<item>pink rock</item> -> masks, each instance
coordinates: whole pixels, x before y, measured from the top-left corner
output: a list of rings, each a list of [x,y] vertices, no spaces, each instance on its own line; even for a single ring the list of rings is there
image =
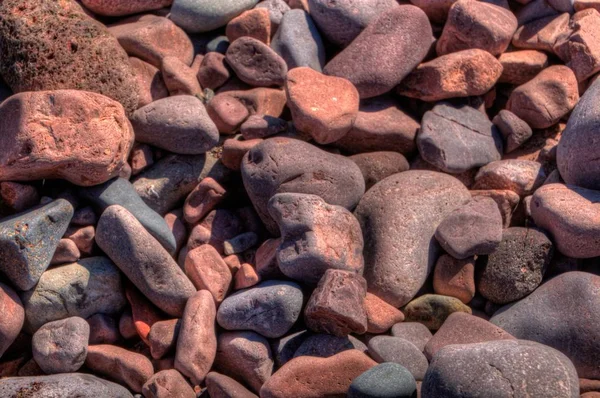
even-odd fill
[[[40,203],[40,197],[36,188],[30,185],[22,184],[14,182],[4,181],[6,182],[0,182],[0,197],[4,205],[10,208],[13,212],[18,213],[22,212]]]
[[[277,254],[277,249],[281,243],[281,237],[276,239],[267,239],[257,250],[255,256],[255,264],[258,275],[264,279],[269,279],[276,278],[282,274],[279,268],[276,256]]]
[[[203,58],[197,72],[197,79],[202,87],[214,90],[226,83],[232,75],[229,68],[225,61],[225,55],[217,52],[208,52]]]
[[[258,398],[258,397],[237,381],[229,377],[216,372],[210,372],[206,378],[206,383],[207,389],[211,398]]]
[[[253,8],[255,9],[244,11],[243,13],[229,21],[226,27],[226,35],[230,43],[233,43],[238,38],[246,36],[254,38],[270,46],[271,32],[271,23],[269,15],[269,11],[265,8]]]
[[[61,239],[59,242],[55,252],[49,265],[56,265],[76,262],[76,261],[80,259],[81,255],[80,251],[75,242],[70,239]]]
[[[201,220],[221,202],[224,198],[226,191],[217,181],[210,177],[205,177],[187,197],[184,205],[183,212],[186,221],[190,224],[194,224]]]
[[[138,290],[131,286],[127,286],[126,293],[127,298],[131,306],[133,324],[138,335],[148,346],[149,344],[148,335],[153,324],[163,319],[162,315],[155,306],[150,303]]]
[[[254,139],[246,140],[236,139],[240,136],[232,139],[228,139],[224,142],[221,160],[225,166],[232,170],[238,171],[241,169],[241,165],[244,155],[251,149],[262,142],[262,139]]]
[[[185,269],[186,273],[194,285],[198,289],[205,289],[211,293],[216,304],[222,302],[229,290],[231,284],[232,278],[229,268],[215,249],[210,245],[205,244],[193,249],[188,252],[185,262]]]
[[[198,95],[202,93],[202,89],[194,71],[185,63],[180,58],[173,56],[166,56],[162,58],[161,66],[162,76],[165,84],[171,96],[180,95]]]
[[[371,293],[367,293],[364,302],[367,318],[367,333],[378,334],[385,333],[395,324],[404,321],[404,316],[402,312]]]
[[[160,359],[175,351],[176,346],[181,324],[181,319],[170,319],[172,320],[158,321],[153,324],[148,335],[148,340],[152,357],[155,359]]]
[[[95,230],[94,226],[78,227],[69,227],[64,236],[68,239],[75,243],[81,254],[85,256],[91,256],[93,252],[95,244]]]
[[[93,345],[88,347],[88,354],[84,365],[94,372],[112,379],[121,384],[125,385],[135,392],[141,393],[144,385],[149,378],[154,374],[153,366],[150,360],[144,356],[117,346],[109,345]]]
[[[563,36],[569,34],[569,23],[570,17],[568,13],[564,13],[556,16],[550,16],[535,20],[520,26],[513,36],[512,43],[516,48],[531,49],[553,53],[556,42]]]
[[[229,134],[237,130],[241,124],[245,121],[249,114],[247,107],[238,99],[230,95],[221,94],[216,96],[206,105],[206,109],[210,117],[217,127],[220,133]]]
[[[10,345],[14,342],[22,328],[24,323],[25,315],[23,306],[19,297],[13,289],[7,285],[0,282],[0,312],[2,316],[0,319],[0,359]]]
[[[96,14],[106,16],[119,16],[130,15],[148,11],[157,10],[171,5],[174,0],[94,0],[82,0],[83,5]]]
[[[160,70],[156,67],[136,57],[130,57],[129,59],[135,75],[138,85],[138,109],[154,101],[168,96],[169,92],[163,80]]]
[[[154,155],[152,149],[152,147],[147,144],[135,143],[131,152],[129,156],[129,162],[131,166],[133,176],[137,175],[153,164],[154,164]]]
[[[436,294],[449,296],[457,298],[466,304],[472,300],[475,294],[475,259],[471,257],[461,260],[456,259],[446,254],[440,257],[437,261],[434,270],[433,283],[433,287]]]
[[[556,53],[575,74],[578,82],[582,82],[596,73],[600,70],[600,43],[598,39],[598,32],[600,28],[600,13],[594,9],[588,9],[575,13],[571,19],[569,26],[571,30],[570,34],[562,37],[556,43],[554,49]]]
[[[143,396],[146,398],[195,398],[196,394],[192,388],[177,370],[173,369],[163,370],[153,375],[143,386]]]
[[[251,37],[244,36],[239,38],[230,44],[226,53],[226,59],[228,63],[235,72],[239,79],[250,85],[258,87],[281,86],[284,84],[286,75],[288,71],[287,64],[277,53],[264,43]]]
[[[535,50],[523,50],[519,51],[506,52],[500,55],[499,60],[503,68],[502,73],[498,81],[501,83],[507,83],[519,85],[523,84],[535,77],[541,71],[548,66],[548,57],[544,52]]]
[[[205,244],[209,244],[215,248],[219,254],[224,253],[224,249],[223,244],[225,240],[231,239],[243,232],[243,225],[242,221],[235,212],[225,209],[218,209],[212,211],[198,224],[191,231],[187,244],[190,251],[199,246]]]
[[[187,229],[184,220],[183,210],[179,209],[170,212],[165,215],[164,219],[175,238],[176,242],[176,247],[175,252],[178,253],[185,244],[187,240],[188,236]]]
[[[234,290],[238,290],[251,287],[259,283],[260,282],[260,278],[251,264],[244,263],[236,273],[234,277]]]

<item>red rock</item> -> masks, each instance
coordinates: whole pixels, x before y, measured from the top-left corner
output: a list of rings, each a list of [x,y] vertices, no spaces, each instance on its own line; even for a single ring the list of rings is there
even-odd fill
[[[24,324],[25,314],[23,306],[19,297],[13,289],[7,285],[0,282],[0,313],[4,315],[0,318],[0,358],[16,339]]]
[[[241,101],[230,95],[224,94],[219,94],[212,99],[206,106],[206,109],[210,117],[217,127],[220,133],[228,134],[232,133],[238,129],[240,125],[244,122],[249,115],[249,112],[247,108]]]
[[[507,110],[502,110],[493,118],[493,124],[499,129],[503,136],[505,144],[504,148],[506,153],[511,152],[518,148],[530,138],[534,134],[531,128],[528,124],[513,113]]]
[[[131,306],[133,324],[138,335],[147,345],[150,345],[148,338],[149,333],[153,324],[163,319],[162,315],[155,306],[150,303],[138,290],[131,286],[127,286],[126,293],[127,298]]]
[[[234,290],[238,290],[251,287],[259,283],[260,282],[260,278],[251,264],[244,263],[236,273],[234,279]]]
[[[288,123],[286,120],[266,115],[259,115],[255,114],[250,116],[240,127],[240,132],[244,138],[247,140],[259,138],[266,138],[277,134],[286,131],[288,127]]]
[[[170,212],[165,215],[164,219],[169,229],[173,234],[175,238],[176,242],[176,246],[175,253],[178,253],[185,244],[188,237],[187,230],[186,226],[184,222],[184,217],[183,210],[178,209]]]
[[[224,142],[221,159],[224,165],[230,169],[236,171],[240,171],[242,162],[245,155],[249,150],[263,141],[262,139],[258,139],[242,140],[238,135],[236,138],[228,139]]]
[[[74,242],[81,254],[87,256],[91,256],[93,252],[95,244],[95,230],[94,226],[88,226],[84,227],[70,227],[66,232],[64,236]]]
[[[212,295],[217,304],[223,301],[230,288],[232,277],[228,267],[219,254],[211,245],[205,244],[193,249],[188,252],[185,262],[185,269],[186,273],[194,285],[198,290],[203,289],[207,289]]]
[[[221,93],[223,95],[228,95],[236,99],[244,104],[248,110],[250,114],[262,114],[276,117],[280,117],[286,105],[286,95],[284,90],[280,89],[261,87],[248,90],[232,90]]]
[[[135,392],[141,393],[144,385],[154,372],[153,366],[150,360],[144,356],[138,353],[132,352],[120,347],[109,345],[93,345],[88,347],[88,353],[84,365],[94,372],[114,380],[119,383],[126,386]]]
[[[217,350],[217,338],[215,329],[216,309],[212,295],[207,290],[200,290],[188,300],[182,319],[179,335],[177,339],[177,344],[175,360],[175,367],[185,375],[189,377],[194,384],[201,384],[210,370],[213,364]]]
[[[512,215],[518,206],[520,199],[519,195],[514,191],[506,189],[487,189],[485,190],[471,190],[470,192],[473,197],[490,197],[495,201],[499,208],[503,221],[503,228],[507,228],[511,224]]]
[[[241,384],[229,377],[215,372],[210,372],[206,378],[206,384],[208,392],[211,398],[258,398],[257,396],[248,390]]]
[[[118,175],[125,164],[134,139],[133,130],[125,114],[123,107],[117,102],[98,94],[72,90],[23,92],[5,100],[0,106],[0,129],[3,133],[0,137],[0,180],[31,180],[63,178],[77,185],[88,186],[102,183]],[[8,117],[15,112],[19,113],[19,118]]]
[[[600,12],[600,2],[597,0],[574,0],[573,4],[575,11],[582,11],[582,10],[591,8],[595,9]]]
[[[569,35],[565,35],[556,42],[554,49],[556,53],[575,74],[578,82],[582,82],[600,70],[600,38],[598,32],[600,29],[600,13],[594,9],[589,9],[575,13],[572,17],[569,24],[571,31]]]
[[[197,73],[197,78],[200,84],[204,88],[208,88],[214,90],[218,88],[227,82],[231,76],[231,73],[229,68],[225,61],[225,55],[217,52],[208,52],[203,58]]]
[[[276,257],[277,253],[277,249],[281,243],[281,237],[276,239],[267,239],[257,250],[255,256],[255,264],[258,275],[263,279],[269,279],[276,278],[281,275]]]
[[[226,59],[228,63],[235,72],[238,78],[248,84],[254,86],[264,87],[275,86],[281,86],[284,84],[287,71],[287,64],[277,53],[264,43],[251,37],[241,37],[230,44],[226,53]]]
[[[160,359],[175,351],[178,336],[181,324],[181,319],[170,319],[172,320],[158,321],[153,324],[147,337],[152,357],[155,359]]]
[[[108,344],[116,344],[120,339],[119,331],[117,323],[114,318],[104,314],[98,313],[86,319],[90,329],[89,340],[89,345]]]
[[[162,58],[161,66],[162,76],[165,84],[171,96],[180,95],[198,95],[202,93],[202,89],[199,83],[195,72],[185,63],[175,56],[166,56]]]
[[[143,396],[146,398],[195,398],[196,396],[195,392],[178,371],[173,369],[161,371],[153,375],[143,386]]]
[[[147,144],[135,143],[131,152],[129,156],[129,162],[131,166],[132,170],[132,175],[136,176],[154,163],[154,155],[151,147]]]
[[[352,381],[361,374],[377,364],[365,354],[357,350],[347,350],[327,358],[320,358],[305,356],[298,357],[289,361],[272,376],[262,388],[260,392],[261,398],[305,398],[329,396],[334,397],[340,397],[345,396]]]
[[[80,251],[76,244],[72,240],[68,239],[61,239],[58,244],[51,261],[50,260],[50,265],[56,265],[76,262],[76,261],[80,259],[81,255]]]
[[[269,15],[269,11],[265,8],[253,8],[255,9],[244,11],[243,13],[229,21],[226,27],[226,35],[230,43],[232,43],[240,37],[252,37],[270,46],[271,32],[271,23]]]
[[[411,0],[410,2],[416,6],[422,9],[428,16],[432,23],[439,24],[443,25],[447,20],[448,12],[450,8],[457,0]]]
[[[541,163],[525,160],[508,159],[489,163],[480,169],[475,178],[474,190],[511,190],[515,192],[520,196],[524,196],[532,194],[536,189],[542,185],[547,176]]]
[[[184,205],[183,212],[186,221],[190,224],[194,224],[201,220],[221,202],[224,198],[226,191],[217,181],[210,177],[205,177],[187,197]]]
[[[548,66],[548,57],[544,52],[535,50],[523,50],[521,51],[514,51],[501,54],[498,60],[502,66],[503,70],[498,82],[519,85],[523,84],[535,77],[540,72]]]
[[[165,85],[159,69],[152,65],[138,58],[130,57],[129,59],[138,83],[138,109],[156,100],[167,97],[169,95],[169,91]]]
[[[19,213],[24,211],[40,203],[40,196],[34,186],[6,181],[4,182],[0,182],[0,198],[4,206],[7,206],[12,212]]]
[[[173,0],[110,0],[82,0],[83,5],[96,14],[106,16],[119,16],[130,15],[148,11],[157,10],[172,5]]]
[[[223,259],[229,268],[232,274],[233,277],[241,267],[242,263],[242,258],[238,255],[235,254],[224,257]]]
[[[460,260],[454,258],[446,254],[441,256],[437,261],[434,269],[433,282],[433,287],[436,294],[454,297],[459,299],[465,304],[470,302],[473,298],[475,294],[475,282],[474,278],[475,264],[475,259],[472,257]]]
[[[570,17],[567,12],[557,16],[553,15],[533,21],[519,27],[513,36],[512,43],[516,48],[531,49],[553,53],[556,42],[563,35],[568,34]]]
[[[311,135],[319,144],[327,144],[339,140],[350,130],[359,110],[359,95],[355,87],[347,80],[342,78],[326,76],[308,67],[298,67],[288,72],[286,83],[287,102],[292,114],[293,121],[296,128]]]
[[[378,334],[385,333],[395,324],[404,320],[404,314],[399,310],[380,299],[376,296],[367,292],[364,302],[367,318],[367,333]]]
[[[218,209],[210,212],[201,223],[197,224],[191,231],[187,244],[190,251],[204,244],[209,244],[215,248],[221,255],[224,251],[223,242],[236,236],[243,232],[242,220],[232,211],[225,209]]]

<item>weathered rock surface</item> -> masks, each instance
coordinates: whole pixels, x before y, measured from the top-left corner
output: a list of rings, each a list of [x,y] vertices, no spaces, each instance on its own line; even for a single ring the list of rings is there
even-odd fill
[[[124,387],[112,382],[97,377],[92,375],[80,373],[68,373],[48,376],[17,377],[3,378],[0,382],[0,395],[10,397],[26,396],[63,397],[75,396],[83,398],[111,397],[118,398],[133,398],[133,395]]]

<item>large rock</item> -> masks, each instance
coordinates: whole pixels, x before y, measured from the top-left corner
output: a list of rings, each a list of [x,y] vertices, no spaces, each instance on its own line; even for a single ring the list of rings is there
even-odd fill
[[[267,209],[270,198],[277,193],[292,192],[319,195],[329,204],[342,206],[348,209],[354,208],[363,194],[365,187],[364,179],[357,165],[348,158],[326,152],[310,144],[298,140],[285,138],[270,138],[253,147],[244,157],[242,165],[242,175],[245,188],[258,214],[269,231],[274,234],[278,234],[277,224],[269,214]]]
[[[449,398],[490,396],[492,390],[493,396],[534,397],[556,396],[574,398],[579,397],[579,382],[577,373],[569,359],[556,350],[534,342],[527,341],[502,340],[482,343],[452,345],[444,348],[435,355],[423,382],[421,392],[423,397],[440,397]]]
[[[258,0],[222,0],[217,2],[210,0],[174,0],[171,10],[171,19],[179,26],[191,33],[207,32],[226,25],[232,19],[240,14],[244,11],[253,8],[258,2]]]
[[[34,287],[43,273],[48,267],[61,238],[67,230],[74,212],[73,206],[66,199],[57,199],[44,206],[40,206],[19,214],[0,220],[0,269],[14,286],[21,290],[28,290]]]
[[[92,398],[104,397],[119,398],[133,398],[133,396],[126,388],[114,383],[89,374],[75,373],[62,374],[47,376],[13,377],[0,379],[0,396],[9,397],[32,397],[36,396],[45,397],[69,397]]]
[[[25,318],[24,308],[20,299],[16,292],[10,287],[0,282],[0,312],[4,315],[0,321],[0,358],[16,339],[21,331]]]
[[[106,209],[99,220],[96,233],[96,242],[100,247],[117,265],[141,292],[160,309],[173,316],[178,317],[182,315],[186,302],[196,291],[191,282],[170,255],[130,212],[118,205],[113,205]]]
[[[517,302],[503,307],[494,314],[490,321],[508,332],[517,338],[536,341],[554,348],[568,356],[576,367],[579,377],[596,379],[600,377],[600,334],[597,326],[600,321],[600,315],[597,310],[600,300],[600,277],[589,273],[579,272],[566,272],[546,282],[527,297]]]
[[[388,177],[372,187],[362,198],[355,213],[361,224],[365,243],[365,275],[369,291],[396,307],[402,306],[410,301],[422,286],[433,267],[437,250],[434,234],[438,225],[451,211],[468,202],[470,198],[469,192],[458,180],[453,177],[440,173],[428,171],[408,171]]]
[[[73,90],[57,90],[20,93],[9,98],[0,105],[0,149],[0,180],[11,180],[16,181],[63,178],[77,185],[88,186],[102,183],[118,175],[125,165],[134,140],[134,133],[122,107],[119,103],[99,94]]]
[[[326,74],[345,78],[351,81],[357,88],[361,98],[374,97],[388,92],[407,76],[426,56],[433,40],[431,26],[425,13],[417,7],[410,5],[404,5],[397,7],[392,7],[380,14],[341,52],[326,65],[324,70]]]

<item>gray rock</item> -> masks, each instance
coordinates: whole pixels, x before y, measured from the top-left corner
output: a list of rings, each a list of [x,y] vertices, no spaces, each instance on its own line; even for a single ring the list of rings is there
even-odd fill
[[[286,13],[290,11],[290,8],[286,1],[282,0],[265,0],[258,3],[254,8],[265,8],[269,11],[269,15],[272,27],[272,31],[276,31],[277,28],[280,24],[283,17]]]
[[[223,54],[225,54],[230,43],[227,37],[227,36],[222,35],[216,37],[209,41],[206,45],[206,52],[217,52]]]
[[[363,352],[367,352],[367,346],[359,340],[350,335],[342,337],[335,336],[328,334],[314,334],[309,336],[302,342],[293,355],[294,358],[301,356],[310,356],[314,357],[327,358],[347,350],[356,349]]]
[[[55,251],[61,238],[66,231],[74,212],[73,206],[67,200],[58,199],[48,204],[11,216],[0,221],[0,269],[12,283],[15,287],[21,290],[28,290],[34,287],[42,274],[49,266]]]
[[[317,71],[321,72],[326,60],[325,48],[318,30],[309,14],[302,10],[298,9],[287,11],[281,21],[279,28],[274,36],[270,47],[281,56],[286,62],[289,69],[305,66],[309,67]]]
[[[295,356],[295,353],[303,343],[311,334],[308,330],[303,330],[271,341],[271,348],[275,362],[277,368],[281,367]]]
[[[398,323],[393,326],[391,332],[393,336],[402,338],[414,344],[419,350],[423,351],[426,345],[432,337],[432,333],[430,331],[426,326],[421,323],[415,322],[401,322],[403,323]]]
[[[402,338],[390,336],[376,336],[369,340],[368,347],[368,352],[371,357],[379,363],[390,362],[396,363],[406,368],[416,380],[423,380],[429,364],[424,354],[414,345],[408,341]]]
[[[123,398],[133,398],[133,396],[126,388],[114,383],[89,374],[73,373],[62,374],[47,376],[17,377],[4,378],[0,380],[0,396],[7,397],[47,397],[49,398],[58,397],[99,398],[100,397]]]
[[[34,289],[24,292],[21,297],[25,307],[26,323],[26,329],[30,332],[34,332],[47,322],[58,320],[74,316],[78,316],[84,319],[97,313],[114,314],[120,313],[126,303],[121,274],[116,266],[106,257],[92,257],[83,259],[76,263],[55,267],[45,272]]]
[[[231,20],[246,10],[250,9],[258,3],[258,0],[221,0],[217,1],[207,0],[175,0],[172,5],[170,17],[173,22],[188,32],[194,33],[207,32],[226,25]]]
[[[298,285],[292,282],[276,281],[272,280],[261,283],[253,287],[239,291],[227,297],[218,308],[217,321],[220,326],[228,330],[252,330],[266,337],[273,338],[280,337],[287,333],[296,321],[301,313],[303,298],[302,291]]]
[[[174,236],[164,219],[144,202],[136,192],[133,185],[127,180],[123,178],[116,178],[103,184],[79,190],[79,195],[93,204],[100,215],[107,207],[114,205],[120,205],[129,211],[144,227],[152,236],[156,238],[169,253],[174,253],[176,248],[176,241]]]
[[[530,126],[523,120],[508,110],[504,109],[499,112],[493,119],[493,123],[500,131],[504,138],[505,148],[505,152],[508,153],[513,151],[518,148],[532,136],[533,132]]]
[[[115,263],[128,278],[149,300],[166,313],[175,317],[181,317],[187,301],[196,291],[192,283],[168,252],[148,232],[131,213],[121,206],[113,205],[106,209],[100,218],[96,231],[96,241],[98,245]]]
[[[348,392],[347,398],[412,398],[416,396],[417,392],[417,385],[415,380],[411,373],[404,367],[395,363],[383,363],[368,370],[353,380]]]
[[[577,372],[567,357],[554,349],[531,341],[516,340],[500,340],[489,342],[448,346],[442,349],[435,355],[423,381],[421,392],[423,397],[442,397],[446,398],[471,397],[489,397],[492,390],[493,396],[530,397],[579,397],[579,382]]]
[[[500,160],[503,152],[502,136],[498,130],[483,113],[467,105],[452,106],[448,103],[442,103],[437,105],[423,116],[421,128],[417,136],[417,145],[422,158],[431,164],[448,173],[458,174],[476,167],[482,166],[494,161]]]
[[[65,373],[76,372],[83,365],[86,358],[90,331],[89,325],[83,318],[77,317],[71,317],[66,319],[49,322],[36,331],[32,338],[32,346],[33,358],[43,371],[48,374]]]
[[[288,68],[285,61],[277,53],[264,43],[252,37],[244,36],[233,41],[226,51],[226,60],[228,64],[234,71],[238,78],[244,82],[253,86],[263,87],[276,86],[282,86],[285,81]]]

